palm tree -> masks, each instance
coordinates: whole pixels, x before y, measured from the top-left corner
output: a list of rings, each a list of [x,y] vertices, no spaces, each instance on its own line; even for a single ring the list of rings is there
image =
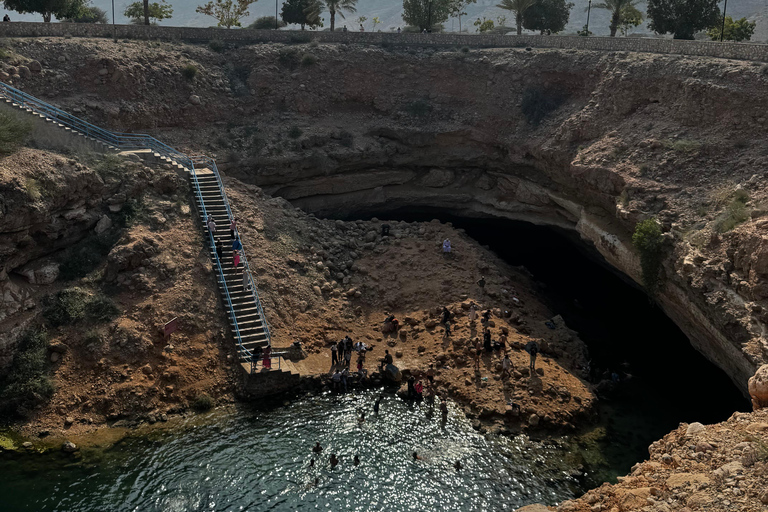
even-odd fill
[[[357,0],[324,0],[330,15],[330,31],[334,31],[335,27],[335,15],[338,13],[341,17],[345,19],[344,10],[351,14],[356,12],[356,4]]]
[[[622,22],[622,20],[625,14],[631,12],[627,10],[634,7],[638,0],[604,0],[603,2],[593,5],[592,7],[611,11],[610,37],[615,37],[617,31]]]
[[[496,5],[496,7],[507,10],[514,11],[517,30],[517,35],[521,35],[522,31],[523,13],[538,2],[538,0],[501,0],[501,3]]]

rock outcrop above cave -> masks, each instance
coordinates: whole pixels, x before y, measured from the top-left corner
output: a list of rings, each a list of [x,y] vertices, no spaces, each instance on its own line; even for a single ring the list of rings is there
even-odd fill
[[[756,410],[764,408],[768,408],[768,365],[762,366],[748,382],[748,388],[754,409]]]

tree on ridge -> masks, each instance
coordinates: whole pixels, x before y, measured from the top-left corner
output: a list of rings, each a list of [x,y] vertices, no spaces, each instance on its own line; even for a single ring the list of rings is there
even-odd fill
[[[538,0],[503,0],[496,6],[499,8],[515,12],[515,19],[516,23],[517,35],[521,35],[523,26],[523,15],[529,8],[536,4]]]

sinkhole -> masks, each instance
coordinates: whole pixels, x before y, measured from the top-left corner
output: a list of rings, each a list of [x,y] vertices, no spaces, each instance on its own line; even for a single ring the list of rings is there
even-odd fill
[[[553,312],[562,316],[569,328],[575,330],[588,347],[592,363],[591,382],[598,387],[600,419],[598,427],[606,432],[600,439],[602,453],[606,457],[602,475],[592,475],[597,480],[610,481],[628,472],[633,464],[647,458],[649,445],[677,427],[682,422],[716,423],[725,420],[736,411],[750,411],[749,403],[726,373],[693,348],[685,334],[636,284],[608,264],[597,251],[575,233],[564,229],[499,218],[480,218],[461,216],[436,208],[408,208],[367,212],[364,218],[394,221],[427,222],[433,219],[451,223],[479,243],[488,247],[509,264],[526,268],[541,287],[540,297]],[[620,382],[608,393],[600,393],[601,381],[610,380],[615,372]],[[353,220],[352,216],[337,215],[344,220]],[[454,243],[454,250],[462,250]]]

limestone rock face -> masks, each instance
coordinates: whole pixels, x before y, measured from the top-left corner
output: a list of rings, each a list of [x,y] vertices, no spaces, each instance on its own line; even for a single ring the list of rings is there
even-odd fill
[[[754,410],[759,410],[757,409],[768,407],[768,365],[764,365],[759,368],[753,377],[749,379],[748,386],[749,392],[751,397]]]

